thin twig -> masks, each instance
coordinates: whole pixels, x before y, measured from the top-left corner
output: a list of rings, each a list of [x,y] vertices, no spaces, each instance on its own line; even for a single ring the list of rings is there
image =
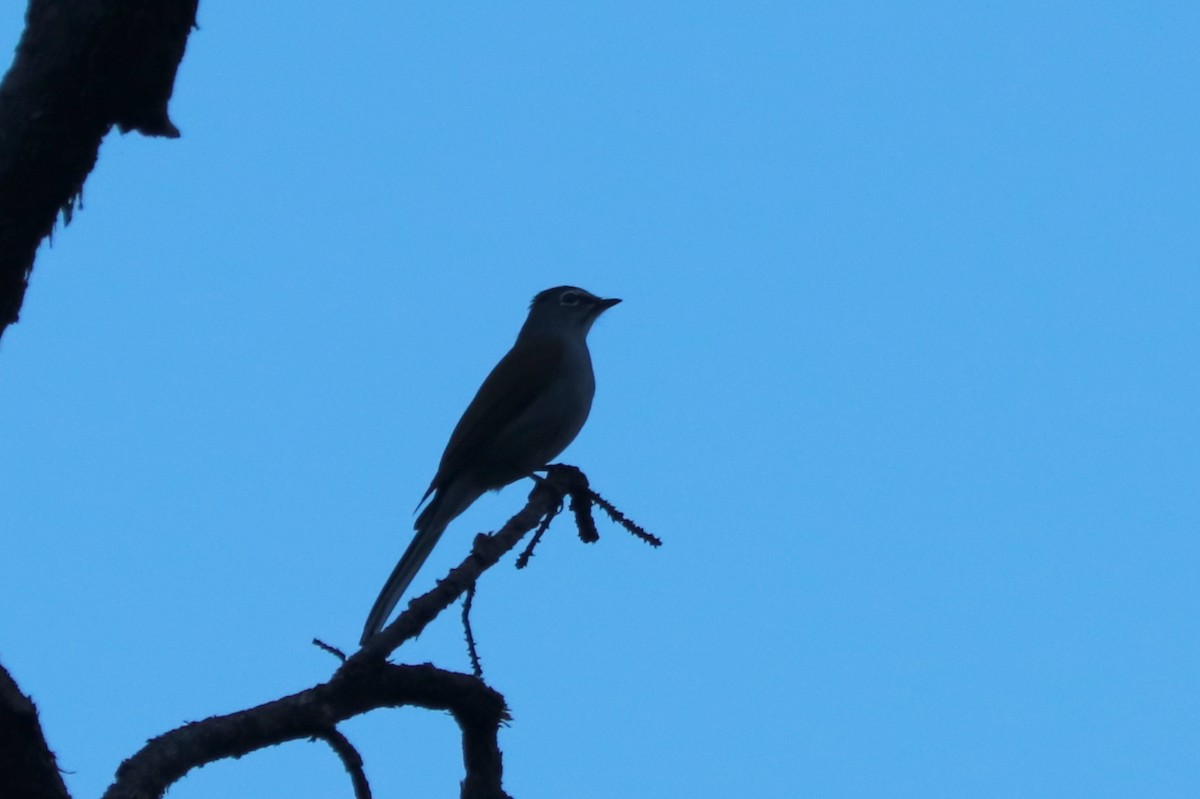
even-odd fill
[[[472,673],[479,678],[484,677],[474,638],[470,618],[470,613],[476,591],[476,584],[472,584],[465,594],[462,612],[462,618],[469,657],[472,667]]]
[[[579,490],[571,490],[570,495],[570,509],[574,516],[579,537],[583,543],[595,543],[599,541],[600,537],[591,512],[593,491],[586,484]]]
[[[484,571],[494,565],[549,513],[559,505],[566,491],[561,478],[552,472],[545,479],[536,483],[525,507],[492,536],[476,536],[471,555],[439,582],[434,589],[415,599],[394,621],[368,640],[368,642],[346,662],[384,658],[406,641],[419,635],[429,623],[466,591]]]
[[[312,638],[312,644],[325,651],[333,655],[343,663],[347,660],[347,656],[342,650],[316,638]]]
[[[629,519],[614,506],[593,490],[589,489],[593,501],[597,504],[616,522],[636,537],[657,548],[662,545],[661,539],[651,534],[639,525]]]
[[[316,733],[312,738],[326,741],[338,756],[351,777],[354,793],[356,799],[371,799],[371,790],[365,774],[363,761],[361,755],[345,736],[336,729],[332,727],[324,731]]]
[[[534,548],[538,545],[542,537],[548,529],[553,519],[557,514],[559,510],[554,510],[543,518],[529,543],[517,558],[516,565],[516,569],[522,569],[526,567],[532,556]]]

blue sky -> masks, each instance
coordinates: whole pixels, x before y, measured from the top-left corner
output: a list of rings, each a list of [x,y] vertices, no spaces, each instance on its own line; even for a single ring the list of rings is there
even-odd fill
[[[1200,787],[1199,335],[1200,11],[1194,4],[980,3],[359,3],[352,7],[204,3],[177,84],[172,110],[181,141],[110,136],[75,221],[42,249],[21,320],[0,344],[6,578],[0,582],[0,657],[35,700],[75,796],[96,796],[144,739],[185,722],[263,702],[326,678],[336,663],[308,643],[313,636],[352,648],[373,598],[409,538],[412,514],[461,409],[515,335],[533,293],[566,282],[624,300],[591,333],[599,390],[589,425],[562,459],[583,467],[599,490],[667,542],[655,552],[610,525],[587,547],[560,521],[526,572],[502,565],[482,583],[474,617],[486,674],[515,714],[502,736],[508,790],[518,797],[805,796],[1195,796]],[[450,717],[406,709],[374,713],[343,728],[363,752],[376,795],[456,796],[462,760]],[[170,796],[350,795],[336,758],[322,746],[297,743],[190,774]],[[482,500],[452,527],[417,582],[428,584],[523,503],[524,486]],[[401,656],[468,669],[457,620],[446,617]],[[14,46],[23,20],[17,3],[0,16],[0,47]]]

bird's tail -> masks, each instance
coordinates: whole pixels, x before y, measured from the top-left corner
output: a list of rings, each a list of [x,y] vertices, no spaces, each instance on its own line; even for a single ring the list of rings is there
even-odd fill
[[[472,503],[479,496],[479,492],[466,492],[452,484],[447,490],[440,488],[418,517],[414,526],[416,533],[385,584],[368,615],[360,642],[361,646],[380,631],[437,543],[448,524]]]

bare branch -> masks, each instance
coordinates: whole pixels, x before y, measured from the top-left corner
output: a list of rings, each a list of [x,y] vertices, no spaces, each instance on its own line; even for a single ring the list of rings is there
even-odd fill
[[[346,737],[333,727],[315,737],[326,741],[342,761],[344,766],[351,777],[356,799],[371,799],[371,790],[365,774],[362,757]]]
[[[342,650],[314,637],[312,644],[323,651],[336,657],[340,662],[344,663],[348,658]]]
[[[464,599],[461,617],[473,675],[482,679],[483,675],[482,665],[478,653],[470,619],[470,615],[476,590],[476,585],[472,585],[467,591]]]
[[[533,554],[533,551],[540,542],[542,537],[547,531],[557,511],[556,511],[545,516],[539,524],[528,544],[518,557],[516,561],[516,568],[521,569],[526,567]]]
[[[327,737],[329,731],[342,721],[380,707],[414,706],[450,712],[462,728],[467,781],[478,788],[472,796],[500,797],[501,760],[497,740],[498,727],[509,717],[502,696],[473,676],[445,671],[430,665],[397,665],[374,659],[348,662],[326,683],[251,709],[188,724],[153,739],[118,768],[115,782],[104,795],[106,799],[150,799],[162,796],[169,786],[197,766],[228,757],[240,757],[261,748],[295,740]]]
[[[69,799],[69,795],[63,782],[54,756],[47,744],[39,722],[36,707],[30,698],[22,693],[19,687],[6,670],[0,665],[0,795],[7,797],[30,797],[34,799]]]
[[[442,670],[430,665],[394,665],[385,658],[403,643],[421,632],[434,618],[475,585],[482,572],[494,565],[544,518],[561,508],[563,496],[588,497],[587,481],[576,468],[554,466],[536,484],[525,507],[493,536],[477,535],[471,554],[431,591],[413,600],[398,618],[342,663],[329,681],[292,695],[254,708],[189,724],[154,739],[122,765],[104,799],[156,799],[174,782],[195,767],[227,757],[239,757],[266,746],[307,738],[323,738],[338,750],[358,786],[356,771],[363,772],[355,751],[334,729],[341,721],[378,708],[411,706],[450,711],[462,730],[465,775],[461,795],[470,799],[504,799],[498,731],[509,716],[503,697],[475,676]],[[327,651],[340,654],[333,646],[318,644]]]
[[[51,234],[60,210],[68,223],[84,182],[95,163],[100,142],[113,125],[147,135],[173,137],[180,135],[168,117],[167,106],[189,33],[194,26],[198,0],[92,0],[82,3],[63,0],[29,0],[25,27],[13,63],[0,84],[0,333],[17,320],[38,245]]]
[[[478,536],[470,555],[430,592],[412,602],[406,611],[341,665],[329,682],[257,707],[189,724],[154,739],[122,765],[104,799],[155,799],[192,768],[228,757],[239,757],[264,747],[298,739],[321,737],[343,720],[382,707],[413,706],[450,711],[462,729],[465,776],[461,794],[472,799],[505,797],[502,787],[502,758],[498,744],[499,727],[509,716],[502,696],[474,676],[441,670],[430,665],[414,666],[388,664],[384,658],[403,642],[415,636],[505,554],[546,513],[560,505],[560,489],[548,480],[536,485],[526,506],[494,536]]]
[[[429,623],[473,585],[482,573],[493,565],[519,542],[521,538],[538,524],[541,519],[559,506],[566,491],[565,483],[552,471],[546,479],[537,481],[524,508],[493,535],[476,537],[471,555],[457,567],[431,591],[412,600],[406,610],[394,621],[373,637],[349,660],[384,658],[406,641],[419,635]]]
[[[580,540],[584,543],[595,543],[599,541],[599,535],[591,511],[594,494],[591,490],[586,475],[576,468],[573,476],[573,484],[569,491],[570,501],[569,507],[576,521],[576,526]]]
[[[639,525],[626,517],[622,512],[596,492],[589,488],[588,492],[592,501],[599,505],[614,521],[636,537],[654,547],[662,546],[662,540],[647,531]]]

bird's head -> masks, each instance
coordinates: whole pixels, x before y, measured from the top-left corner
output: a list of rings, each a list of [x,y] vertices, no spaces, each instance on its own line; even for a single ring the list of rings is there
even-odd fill
[[[539,292],[532,300],[528,317],[522,332],[555,332],[560,333],[574,330],[586,335],[594,322],[604,311],[622,301],[614,298],[601,298],[581,288],[570,286],[559,286]]]

